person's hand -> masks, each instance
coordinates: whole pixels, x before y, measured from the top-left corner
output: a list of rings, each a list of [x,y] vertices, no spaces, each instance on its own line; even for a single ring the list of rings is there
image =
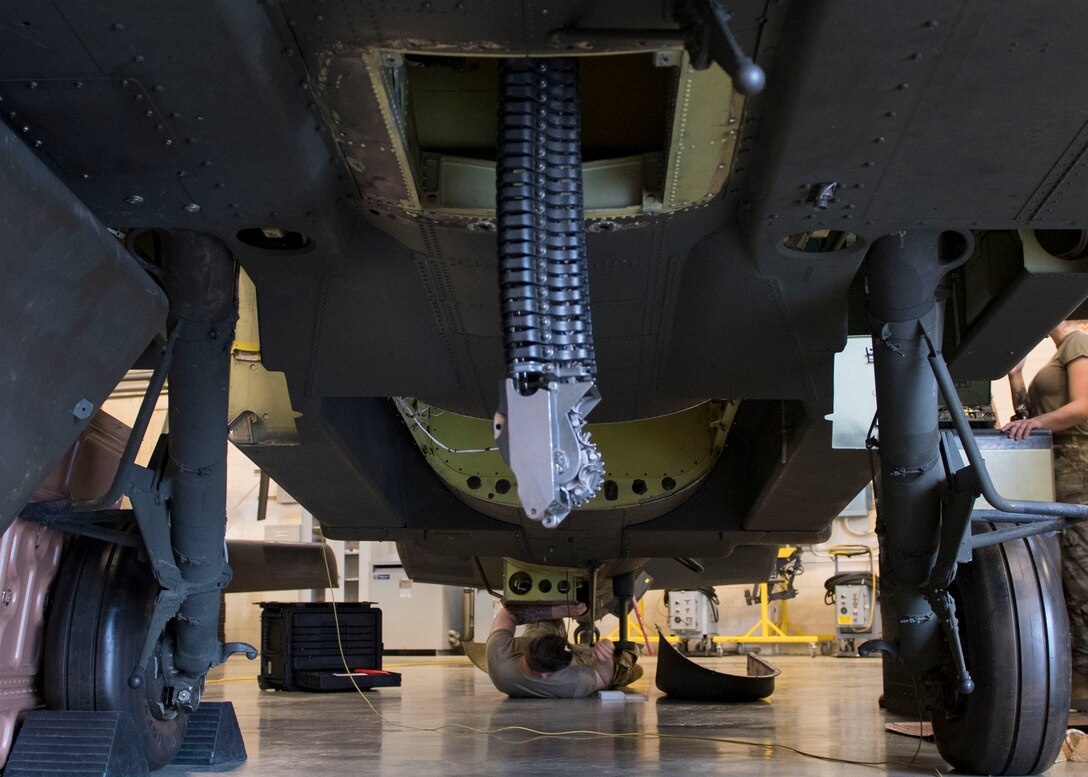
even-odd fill
[[[587,612],[587,607],[584,603],[576,602],[575,603],[554,605],[552,609],[553,613],[553,617],[579,617],[583,615]]]
[[[504,603],[504,609],[511,617],[517,625],[521,625],[567,617],[577,617],[583,615],[586,611],[586,605],[581,603],[567,604],[541,604],[511,603]]]
[[[611,666],[614,652],[614,645],[609,639],[603,639],[594,644],[592,651],[592,656],[595,664],[602,665],[606,664]]]
[[[1043,427],[1037,418],[1026,418],[1011,421],[1001,428],[1002,432],[1006,433],[1009,438],[1015,440],[1022,440],[1028,437],[1031,431]]]
[[[613,661],[614,645],[609,639],[602,639],[593,646],[591,654],[594,669],[598,677],[597,688],[599,690],[606,688],[610,685],[615,671]]]

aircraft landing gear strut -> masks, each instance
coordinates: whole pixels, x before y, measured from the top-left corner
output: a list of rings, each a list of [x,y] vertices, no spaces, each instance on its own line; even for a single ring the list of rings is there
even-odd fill
[[[164,235],[165,263],[164,279],[170,301],[170,320],[179,332],[170,374],[170,427],[168,475],[173,483],[170,514],[171,544],[182,579],[192,587],[206,590],[187,594],[177,613],[177,641],[174,658],[177,671],[199,677],[220,662],[217,630],[221,591],[231,577],[224,555],[228,394],[230,359],[236,317],[235,266],[231,255],[219,241],[196,232],[169,232]]]
[[[256,659],[256,649],[240,643],[220,644],[217,633],[221,593],[232,574],[225,556],[228,381],[236,311],[234,262],[227,248],[215,238],[195,232],[178,231],[161,233],[163,279],[170,301],[170,337],[126,451],[135,451],[168,364],[170,385],[169,436],[159,443],[148,467],[135,466],[126,452],[107,503],[38,503],[31,512],[39,520],[80,535],[65,558],[58,579],[58,596],[47,627],[45,686],[48,705],[59,709],[128,712],[137,724],[137,736],[153,770],[170,762],[181,745],[189,716],[199,706],[207,671],[238,651]],[[129,522],[134,517],[140,533],[100,526],[101,522]],[[122,492],[132,500],[132,511],[111,509]]]
[[[905,665],[914,676],[924,705],[931,711],[936,742],[942,757],[958,770],[986,774],[1040,773],[1053,763],[1063,738],[1068,707],[1068,632],[1055,560],[1040,536],[982,548],[971,540],[970,517],[979,482],[976,470],[962,466],[950,435],[943,440],[937,422],[938,372],[941,368],[939,307],[935,295],[942,277],[970,254],[971,239],[956,232],[902,232],[875,240],[866,258],[879,424],[880,483],[878,521],[882,558],[881,581],[889,588],[897,615],[898,640],[894,643],[869,643],[862,651],[883,650]],[[957,580],[957,561],[964,564]]]

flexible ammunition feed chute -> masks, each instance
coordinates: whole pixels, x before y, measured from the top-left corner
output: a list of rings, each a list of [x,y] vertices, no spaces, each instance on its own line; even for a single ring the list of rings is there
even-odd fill
[[[497,208],[501,307],[507,368],[495,421],[495,435],[504,459],[517,476],[519,498],[528,517],[552,529],[560,524],[573,507],[586,503],[601,487],[605,470],[601,457],[584,428],[586,415],[601,399],[595,384],[596,364],[592,335],[584,229],[577,60],[570,59],[509,60],[500,69],[499,142],[497,166]]]

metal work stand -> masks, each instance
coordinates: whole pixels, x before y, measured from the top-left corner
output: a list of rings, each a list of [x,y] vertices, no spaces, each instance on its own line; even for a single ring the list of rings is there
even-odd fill
[[[713,641],[717,644],[728,643],[737,643],[738,652],[744,652],[746,644],[779,644],[808,645],[813,656],[821,644],[830,643],[833,639],[831,635],[791,633],[791,628],[796,629],[790,621],[788,615],[788,600],[780,600],[780,624],[770,617],[770,588],[767,582],[759,583],[760,619],[744,635],[721,635],[714,637]]]

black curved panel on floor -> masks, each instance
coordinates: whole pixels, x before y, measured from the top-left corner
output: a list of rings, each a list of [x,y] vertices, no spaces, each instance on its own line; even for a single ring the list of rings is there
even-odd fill
[[[658,633],[658,658],[655,682],[658,689],[675,699],[696,701],[745,702],[756,701],[770,696],[774,690],[775,678],[781,671],[753,653],[747,653],[748,674],[744,676],[725,674],[697,664],[685,657],[668,642],[659,628]]]

